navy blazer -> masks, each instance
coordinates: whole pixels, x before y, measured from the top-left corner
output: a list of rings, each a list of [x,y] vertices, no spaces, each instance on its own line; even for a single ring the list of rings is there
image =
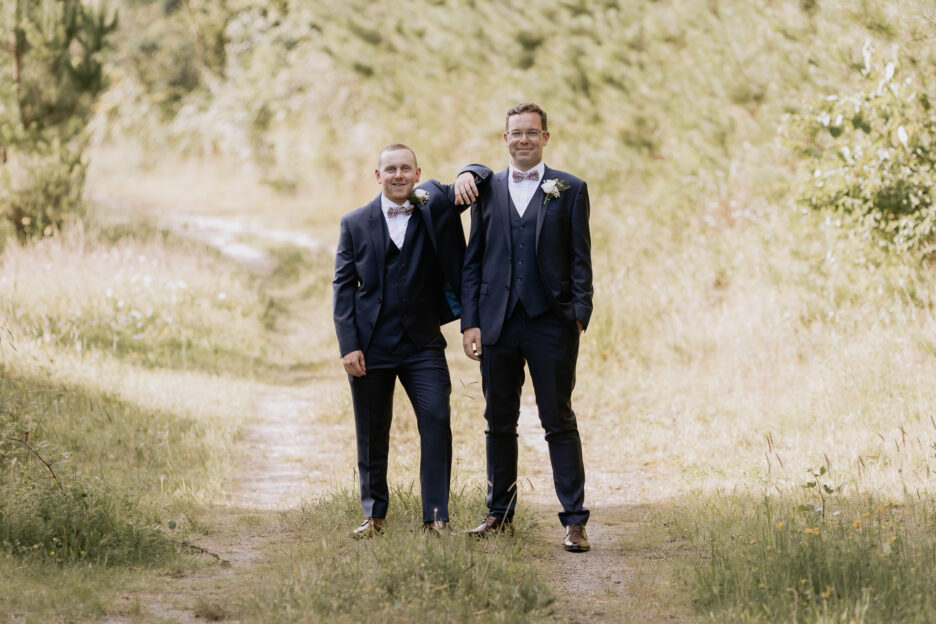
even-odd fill
[[[542,188],[538,187],[527,210],[538,209],[536,228],[536,254],[543,287],[553,311],[573,329],[577,319],[586,328],[593,310],[593,292],[589,221],[590,205],[586,182],[570,174],[546,167],[542,181],[557,179],[569,186],[555,198],[547,197]],[[492,176],[491,183],[480,188],[480,197],[471,210],[471,226],[462,277],[462,331],[474,327],[480,328],[482,344],[493,344],[498,340],[506,315],[512,277],[510,217],[509,210],[508,169]],[[475,171],[473,164],[465,170]]]
[[[341,355],[368,348],[379,314],[383,296],[386,247],[381,199],[379,194],[372,202],[347,214],[341,219],[339,240],[337,247],[333,285],[333,314]],[[438,293],[439,320],[444,324],[460,317],[461,272],[465,247],[465,239],[459,215],[467,206],[456,207],[454,203],[454,186],[441,184],[434,179],[415,187],[429,192],[429,200],[418,207],[439,262],[444,281]]]

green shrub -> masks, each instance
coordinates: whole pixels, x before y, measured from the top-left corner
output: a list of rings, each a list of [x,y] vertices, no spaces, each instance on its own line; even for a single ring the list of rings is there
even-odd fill
[[[826,213],[834,225],[853,229],[857,234],[899,253],[914,252],[927,256],[936,251],[936,209],[934,203],[936,148],[936,121],[928,94],[932,89],[931,80],[903,69],[895,59],[884,64],[872,60],[873,48],[867,43],[864,49],[864,66],[860,69],[862,89],[854,93],[840,93],[826,97],[807,112],[792,118],[794,144],[805,159],[809,173],[799,193],[799,201],[804,207]]]

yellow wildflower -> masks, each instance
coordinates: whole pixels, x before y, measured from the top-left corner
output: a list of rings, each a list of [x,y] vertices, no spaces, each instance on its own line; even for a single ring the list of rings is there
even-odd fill
[[[785,525],[785,523],[781,521],[777,525],[777,529],[782,531]]]
[[[856,520],[853,524],[856,529],[858,529],[861,527],[861,523],[860,520]]]

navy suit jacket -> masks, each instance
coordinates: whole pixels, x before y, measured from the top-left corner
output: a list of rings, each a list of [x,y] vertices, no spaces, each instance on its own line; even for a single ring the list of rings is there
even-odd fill
[[[577,319],[587,328],[593,308],[593,295],[589,214],[590,205],[586,182],[570,174],[546,167],[542,181],[557,179],[569,186],[556,198],[547,197],[539,186],[526,210],[538,210],[536,228],[536,254],[543,287],[553,312],[573,328]],[[490,183],[479,189],[480,195],[471,210],[471,226],[462,277],[462,331],[474,327],[480,328],[482,344],[494,344],[498,339],[506,316],[512,277],[510,215],[510,203],[506,170],[493,175]],[[475,164],[465,169],[475,173]]]
[[[386,257],[386,240],[380,194],[368,204],[347,214],[341,219],[333,285],[333,314],[341,355],[358,350],[365,350],[369,344],[380,312],[384,287],[384,268]],[[454,187],[430,180],[416,187],[429,192],[429,200],[417,207],[427,230],[431,244],[436,253],[444,280],[437,294],[438,318],[442,324],[458,319],[461,311],[460,301],[461,275],[465,246],[465,240],[459,214],[465,207],[454,206]],[[474,170],[490,173],[489,169],[479,167]]]

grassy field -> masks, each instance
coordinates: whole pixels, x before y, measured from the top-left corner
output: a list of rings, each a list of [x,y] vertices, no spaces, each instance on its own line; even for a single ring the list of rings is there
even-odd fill
[[[187,13],[167,13],[167,3],[128,2],[94,132],[86,222],[25,248],[8,242],[0,256],[0,489],[0,611],[15,621],[174,621],[184,612],[245,622],[356,621],[380,612],[391,621],[573,621],[576,601],[562,575],[572,566],[555,556],[555,500],[538,433],[521,431],[522,521],[515,537],[484,544],[428,540],[414,531],[417,430],[404,396],[395,399],[393,532],[385,541],[361,544],[344,538],[357,519],[350,437],[306,461],[338,476],[299,508],[282,514],[218,507],[240,461],[238,438],[255,418],[256,398],[277,388],[304,395],[314,408],[300,416],[319,429],[349,436],[351,412],[330,318],[330,272],[339,216],[377,195],[371,171],[379,147],[400,139],[417,150],[424,176],[449,181],[466,162],[506,163],[500,137],[505,109],[521,100],[537,100],[551,115],[547,163],[590,182],[596,313],[582,343],[574,402],[582,433],[594,525],[626,527],[602,544],[628,572],[623,589],[588,598],[604,610],[593,621],[885,622],[934,620],[931,472],[936,469],[934,276],[931,263],[883,247],[796,203],[809,184],[810,165],[782,131],[787,121],[829,95],[865,89],[863,49],[879,64],[895,60],[899,77],[925,86],[935,64],[936,11],[919,1],[544,2],[519,18],[514,2],[244,3],[238,8],[196,1]],[[478,371],[460,352],[458,331],[446,330],[454,385],[457,525],[468,526],[482,514],[483,423]],[[141,69],[167,73],[172,46],[208,29],[225,10],[225,66],[176,102]],[[236,241],[268,253],[278,267],[270,274],[253,273],[212,244],[176,228],[194,214],[240,223]],[[233,573],[189,545],[231,543],[257,538],[254,558]],[[161,42],[145,67],[127,32]],[[315,243],[304,246],[269,232],[302,233]],[[582,563],[583,583],[601,577]]]

